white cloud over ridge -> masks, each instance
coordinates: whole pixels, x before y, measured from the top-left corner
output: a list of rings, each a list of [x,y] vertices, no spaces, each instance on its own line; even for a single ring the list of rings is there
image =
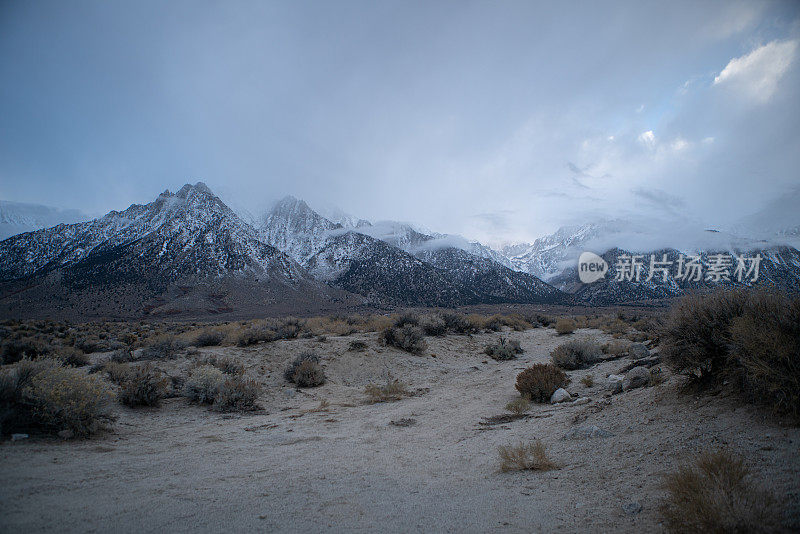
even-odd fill
[[[788,70],[795,57],[798,46],[798,40],[779,41],[775,40],[760,47],[743,56],[732,59],[714,80],[714,85],[722,84],[731,86],[757,103],[766,103],[778,89],[778,84]]]

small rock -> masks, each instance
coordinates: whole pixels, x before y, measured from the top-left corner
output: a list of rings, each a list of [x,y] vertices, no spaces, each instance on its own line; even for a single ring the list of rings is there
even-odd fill
[[[70,439],[74,437],[74,433],[73,431],[68,429],[65,429],[58,432],[58,436],[62,438],[63,439]]]
[[[558,388],[552,395],[550,400],[553,404],[571,400],[571,396],[566,390],[562,388]]]
[[[626,391],[645,386],[650,382],[650,372],[645,366],[632,368],[627,374],[623,383],[623,390]]]
[[[572,405],[580,405],[587,404],[591,402],[591,399],[588,397],[582,397],[575,400],[570,403]]]
[[[295,389],[287,389],[283,390],[287,397],[291,398],[295,397],[297,393]]]
[[[627,514],[631,515],[636,514],[642,511],[642,507],[640,503],[635,501],[622,505],[623,511]]]
[[[607,388],[612,394],[621,393],[623,388],[623,382],[625,378],[623,375],[612,375],[614,374],[608,376]]]
[[[641,343],[634,343],[629,346],[628,353],[632,359],[637,360],[648,357],[649,355],[649,351],[645,345]]]
[[[13,441],[17,441],[25,439],[26,439],[30,436],[28,434],[20,433],[15,433],[11,435],[11,440]]]
[[[586,426],[576,427],[567,432],[562,439],[569,440],[583,439],[604,438],[615,435],[611,432],[600,428],[595,425],[588,425]]]

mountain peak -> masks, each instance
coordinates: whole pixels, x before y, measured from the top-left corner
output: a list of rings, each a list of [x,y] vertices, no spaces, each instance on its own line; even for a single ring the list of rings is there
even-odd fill
[[[213,192],[210,189],[204,182],[198,182],[193,185],[188,183],[183,186],[175,195],[176,197],[185,199],[193,193],[198,194],[202,194],[214,196]]]

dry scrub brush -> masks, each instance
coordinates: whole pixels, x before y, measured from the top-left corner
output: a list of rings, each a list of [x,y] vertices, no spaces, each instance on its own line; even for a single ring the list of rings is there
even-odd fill
[[[324,371],[319,363],[320,359],[318,355],[312,351],[308,351],[301,354],[284,370],[284,378],[300,387],[315,387],[324,384],[326,379]]]
[[[576,321],[570,318],[561,318],[556,321],[555,326],[556,332],[560,335],[565,335],[573,333],[576,329],[578,325],[577,325]]]
[[[417,355],[422,353],[426,349],[427,345],[424,339],[424,332],[420,327],[406,323],[400,326],[389,327],[383,332],[382,337],[385,344]]]
[[[154,368],[149,363],[128,370],[121,381],[118,399],[122,404],[132,407],[143,406],[158,406],[167,393],[169,381],[160,371]]]
[[[665,476],[665,488],[669,494],[659,509],[669,531],[684,533],[740,533],[776,532],[781,531],[779,506],[773,496],[753,481],[742,459],[726,451],[702,453],[694,465],[684,466]]]
[[[484,349],[484,353],[494,359],[499,361],[506,360],[511,360],[516,358],[518,354],[522,354],[524,352],[518,340],[507,340],[504,338],[500,338],[499,342],[494,344],[489,345]]]
[[[548,402],[553,394],[557,389],[567,385],[568,381],[567,375],[559,368],[551,364],[535,364],[518,374],[515,386],[521,395],[528,398],[534,402]]]
[[[602,354],[602,349],[599,343],[591,337],[585,337],[583,338],[570,340],[556,347],[550,354],[554,364],[563,369],[570,370],[574,370],[587,367],[599,360]]]
[[[386,383],[381,386],[370,384],[365,387],[365,393],[368,397],[368,401],[372,404],[376,403],[396,401],[411,394],[407,389],[405,384],[398,379],[387,378]]]
[[[671,310],[664,327],[662,352],[667,363],[677,372],[686,374],[701,384],[728,382],[737,386],[747,399],[769,405],[777,412],[800,420],[800,298],[772,292],[736,290],[722,290],[708,295],[683,297]]]
[[[547,455],[545,444],[538,439],[530,443],[517,445],[501,446],[498,449],[501,462],[500,469],[504,472],[522,470],[536,470],[541,471],[550,470],[556,468],[556,464],[551,461]]]
[[[69,431],[71,435],[85,437],[105,428],[114,420],[109,406],[112,395],[106,384],[96,376],[88,376],[76,369],[61,367],[57,361],[47,359],[35,361],[25,359],[4,368],[0,374],[0,421],[4,431],[29,428],[54,433]]]

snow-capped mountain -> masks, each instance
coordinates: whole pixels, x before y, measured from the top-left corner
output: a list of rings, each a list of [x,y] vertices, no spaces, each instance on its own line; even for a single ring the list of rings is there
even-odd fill
[[[29,232],[62,224],[69,224],[87,220],[92,218],[78,210],[57,208],[43,205],[0,200],[0,241],[21,233]]]
[[[200,286],[209,295],[222,288],[232,296],[222,308],[236,308],[233,296],[243,284],[248,288],[244,293],[279,303],[318,299],[323,302],[340,297],[310,276],[290,257],[262,241],[257,231],[240,219],[202,183],[184,186],[176,193],[164,192],[154,201],[145,205],[133,205],[121,212],[113,211],[103,217],[87,222],[59,226],[16,236],[0,243],[0,280],[6,288],[15,285],[30,288],[55,283],[66,290],[96,292],[125,286],[136,287],[143,307],[148,297],[154,299],[153,308],[164,308],[158,297],[180,286],[184,299]]]
[[[603,279],[590,284],[580,283],[576,266],[570,267],[552,281],[572,294],[576,303],[591,305],[602,305],[639,302],[672,298],[691,292],[705,292],[720,287],[756,287],[800,294],[800,251],[790,247],[772,247],[758,250],[734,251],[725,250],[686,254],[674,249],[663,249],[644,254],[615,248],[602,254],[610,269]],[[756,256],[760,256],[757,278],[750,269]],[[633,262],[635,256],[642,265],[639,276],[635,276]],[[687,266],[691,255],[699,258],[696,269]],[[654,266],[660,266],[663,270],[654,269],[654,275],[650,277],[651,255],[654,259]],[[739,257],[743,271],[737,272]]]
[[[514,272],[491,259],[483,258],[452,247],[446,242],[418,231],[408,224],[393,222],[362,224],[356,228],[331,221],[313,210],[304,202],[288,196],[279,202],[262,219],[261,235],[270,244],[288,253],[317,278],[337,287],[369,297],[371,301],[396,304],[448,306],[492,302],[536,302],[557,300],[561,297],[558,291],[528,275]]]

